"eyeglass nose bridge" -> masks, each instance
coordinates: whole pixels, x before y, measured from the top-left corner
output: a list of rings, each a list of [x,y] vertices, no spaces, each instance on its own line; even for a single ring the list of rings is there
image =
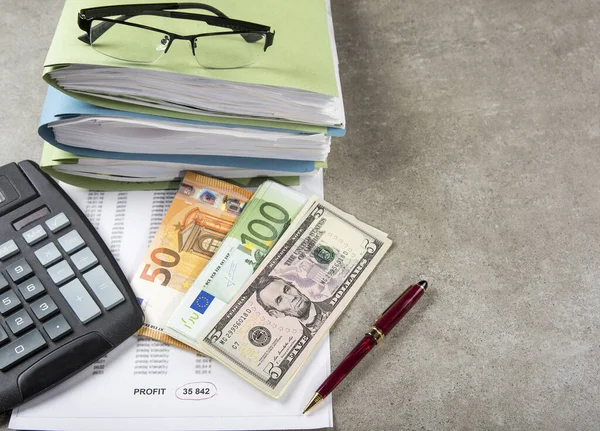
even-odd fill
[[[186,40],[190,43],[193,55],[195,56],[194,37],[178,35],[179,34],[169,33],[165,33],[165,37],[169,37],[168,38],[167,44],[164,50],[164,54],[167,54],[170,48],[175,40]],[[163,42],[161,41],[161,43],[165,43]]]

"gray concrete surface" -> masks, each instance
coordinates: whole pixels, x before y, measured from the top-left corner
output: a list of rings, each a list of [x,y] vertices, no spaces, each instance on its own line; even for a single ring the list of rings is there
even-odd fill
[[[430,280],[430,291],[389,338],[344,381],[333,397],[336,430],[476,430],[487,429],[554,430],[591,430],[600,428],[599,376],[600,242],[600,118],[598,86],[600,82],[600,3],[593,1],[450,0],[444,1],[351,1],[332,0],[349,134],[335,142],[325,180],[326,199],[390,234],[396,244],[332,332],[332,359],[335,366],[374,320],[405,286],[422,278]],[[59,0],[16,2],[1,0],[2,44],[0,48],[0,163],[39,157],[41,145],[36,129],[45,89],[39,75],[61,5]],[[6,429],[7,416],[0,419],[0,429]]]

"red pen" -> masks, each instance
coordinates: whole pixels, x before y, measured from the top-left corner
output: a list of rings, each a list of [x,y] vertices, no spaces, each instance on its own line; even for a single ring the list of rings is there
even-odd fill
[[[411,286],[402,293],[395,302],[388,307],[377,320],[362,340],[346,357],[317,390],[306,407],[303,413],[306,413],[326,398],[350,372],[367,354],[377,344],[379,344],[388,333],[407,313],[416,303],[427,289],[428,283],[424,280]]]

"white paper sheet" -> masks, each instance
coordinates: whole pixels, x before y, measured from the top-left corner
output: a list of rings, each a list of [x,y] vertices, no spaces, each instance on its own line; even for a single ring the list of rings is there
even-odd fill
[[[12,429],[78,431],[111,430],[145,431],[174,430],[304,429],[333,427],[331,398],[307,417],[300,414],[315,390],[330,372],[329,338],[325,340],[295,380],[293,387],[279,400],[272,399],[258,391],[214,360],[147,339],[133,337],[105,357],[70,380],[14,410],[9,425]],[[92,192],[63,185],[98,230],[119,262],[127,277],[131,279],[170,203],[175,191],[105,192]],[[323,195],[322,175],[294,187],[302,193]]]
[[[307,134],[289,131],[269,131],[258,129],[235,127],[223,127],[201,124],[180,123],[163,120],[150,120],[145,118],[95,115],[81,115],[74,118],[67,118],[50,123],[57,141],[65,145],[102,151],[123,151],[125,141],[128,153],[218,155],[222,156],[251,157],[314,161],[325,161],[330,149],[331,138],[322,134]]]

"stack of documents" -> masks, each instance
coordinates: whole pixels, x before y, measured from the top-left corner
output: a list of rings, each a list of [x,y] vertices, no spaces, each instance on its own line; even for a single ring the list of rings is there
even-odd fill
[[[43,78],[50,85],[40,122],[39,133],[46,141],[42,166],[47,172],[69,183],[101,189],[173,188],[187,169],[211,176],[244,181],[259,177],[274,177],[285,184],[297,184],[301,176],[314,175],[326,166],[332,136],[344,136],[345,120],[329,0],[310,0],[294,3],[282,3],[277,0],[255,0],[246,2],[222,1],[216,6],[232,18],[268,25],[276,34],[273,44],[256,63],[235,69],[208,69],[197,64],[186,41],[174,41],[168,52],[153,63],[131,63],[104,55],[79,39],[84,33],[78,26],[77,17],[81,9],[112,4],[110,0],[67,0],[45,62]],[[134,0],[127,3],[146,3],[142,0]],[[190,9],[185,12],[207,13]]]

